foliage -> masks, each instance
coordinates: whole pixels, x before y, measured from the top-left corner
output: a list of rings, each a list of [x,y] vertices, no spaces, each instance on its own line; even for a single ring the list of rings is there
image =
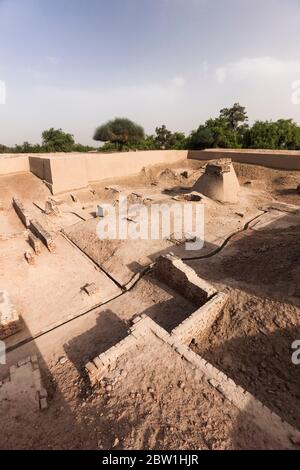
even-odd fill
[[[126,118],[116,118],[116,119],[109,121],[96,129],[94,136],[94,140],[98,141],[114,143],[119,151],[122,151],[125,144],[126,145],[135,144],[141,141],[144,137],[144,131],[142,127],[130,120]]]
[[[240,126],[247,126],[248,117],[246,112],[246,108],[242,106],[238,103],[236,103],[230,108],[225,108],[221,109],[220,114],[220,118],[221,118],[228,122],[229,127],[233,130],[236,131],[238,130]]]
[[[186,138],[184,133],[176,132],[173,133],[167,129],[165,125],[160,126],[162,127],[156,127],[155,132],[156,134],[154,138],[154,144],[156,149],[163,149],[167,150],[172,149],[176,149],[178,150],[186,148]]]
[[[68,152],[72,151],[75,143],[73,135],[63,132],[62,129],[57,129],[51,128],[42,132],[42,146],[49,152]]]
[[[241,145],[238,132],[234,131],[228,123],[228,121],[224,118],[219,117],[215,119],[210,119],[206,121],[205,125],[200,125],[198,129],[191,133],[188,144],[188,148],[193,149],[218,148],[239,148]]]
[[[0,145],[0,153],[31,153],[54,152],[82,152],[97,151],[110,153],[120,151],[125,151],[171,149],[178,149],[233,148],[273,149],[286,150],[300,150],[300,127],[291,119],[280,119],[276,121],[256,121],[251,128],[248,124],[248,118],[245,107],[236,102],[231,108],[223,108],[220,112],[218,117],[209,119],[186,137],[184,133],[178,132],[171,132],[164,124],[155,128],[155,135],[145,135],[142,127],[126,118],[117,118],[97,128],[93,139],[105,142],[99,149],[77,143],[75,143],[73,135],[66,133],[61,129],[50,128],[42,133],[42,144],[32,144],[28,142],[12,147]]]
[[[275,122],[269,121],[256,121],[252,128],[247,131],[245,136],[244,143],[244,147],[266,149],[295,150],[300,149],[300,127],[291,119],[284,120],[283,118]]]

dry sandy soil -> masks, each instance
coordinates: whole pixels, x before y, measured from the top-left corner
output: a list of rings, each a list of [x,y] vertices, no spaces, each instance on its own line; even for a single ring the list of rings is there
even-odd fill
[[[9,366],[30,354],[38,354],[45,384],[49,392],[48,409],[44,412],[28,410],[28,413],[5,410],[0,416],[5,432],[1,434],[0,448],[98,449],[104,448],[211,449],[277,448],[276,443],[264,434],[245,416],[205,382],[197,381],[190,370],[175,356],[156,343],[154,338],[142,347],[137,356],[125,357],[117,374],[111,376],[108,382],[92,391],[83,366],[97,354],[106,350],[126,335],[131,319],[144,312],[169,331],[191,313],[193,307],[184,299],[146,274],[129,292],[123,292],[118,284],[124,284],[166,248],[183,257],[199,257],[215,252],[229,235],[237,231],[220,252],[208,258],[188,261],[198,274],[220,289],[230,288],[230,301],[212,328],[193,342],[192,348],[235,380],[288,422],[300,429],[300,415],[299,368],[291,364],[291,343],[300,337],[300,272],[298,267],[300,252],[300,223],[295,211],[273,209],[243,232],[244,225],[276,201],[300,206],[300,198],[295,189],[300,181],[299,174],[239,164],[234,164],[242,187],[241,202],[236,206],[206,201],[206,245],[201,252],[187,254],[183,247],[173,243],[152,248],[117,247],[118,256],[114,257],[115,249],[108,246],[106,265],[89,240],[90,227],[94,225],[93,212],[98,202],[116,202],[116,192],[104,188],[111,184],[161,200],[190,190],[201,173],[204,162],[189,161],[166,170],[162,169],[146,170],[138,177],[95,185],[88,190],[75,192],[77,203],[67,194],[61,196],[60,216],[46,216],[41,209],[49,195],[48,189],[31,174],[0,178],[0,233],[3,237],[14,234],[15,238],[0,241],[0,283],[10,292],[27,327],[21,334],[9,339],[8,366],[0,366],[0,381],[7,375]],[[18,196],[39,220],[54,234],[58,248],[55,256],[45,250],[37,257],[35,266],[28,266],[24,260],[24,252],[28,247],[23,227],[11,207],[12,196]],[[87,282],[95,282],[100,289],[94,298],[82,293],[81,288]],[[82,252],[57,233],[63,228],[80,246]]]

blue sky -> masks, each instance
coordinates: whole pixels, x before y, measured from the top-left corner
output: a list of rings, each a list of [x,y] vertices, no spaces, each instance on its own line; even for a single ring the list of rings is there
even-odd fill
[[[291,104],[292,83],[300,78],[299,30],[300,0],[52,0],[0,0],[0,79],[6,83],[6,104],[0,104],[0,143],[13,144],[25,141],[38,142],[43,129],[51,127],[60,127],[74,134],[77,141],[92,144],[92,135],[96,126],[115,116],[126,116],[138,122],[150,133],[158,125],[165,123],[171,130],[190,131],[211,116],[215,116],[221,108],[239,101],[247,107],[250,120],[292,117],[300,123],[300,105]]]

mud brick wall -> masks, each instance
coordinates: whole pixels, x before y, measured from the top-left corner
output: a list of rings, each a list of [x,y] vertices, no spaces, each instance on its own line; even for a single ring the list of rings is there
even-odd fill
[[[18,216],[26,228],[29,228],[30,224],[30,216],[23,204],[19,199],[15,198],[13,198],[13,206]]]
[[[0,339],[2,340],[18,332],[21,328],[21,324],[19,316],[14,306],[11,302],[6,291],[0,291]]]
[[[51,235],[48,231],[44,229],[42,225],[36,220],[31,220],[30,228],[34,235],[35,235],[46,245],[50,252],[54,252],[55,250],[55,244]]]
[[[206,303],[192,314],[179,325],[174,329],[172,330],[172,334],[179,338],[185,343],[189,343],[202,332],[204,332],[207,328],[211,327],[221,312],[225,305],[228,299],[228,295],[225,293],[218,293]]]
[[[119,358],[130,350],[135,348],[137,345],[138,339],[142,336],[143,332],[146,334],[148,321],[147,323],[148,318],[144,318],[144,323],[140,325],[141,327],[137,329],[133,327],[129,332],[128,336],[112,347],[105,352],[96,357],[85,366],[90,379],[92,385],[94,385],[102,379],[110,370],[114,369]]]
[[[41,252],[41,243],[40,239],[37,238],[34,234],[30,233],[29,232],[28,239],[29,243],[31,247],[32,247],[36,254],[40,254]]]
[[[19,382],[18,377],[19,373],[22,373],[22,368],[28,368],[30,372],[30,378],[31,380],[28,386],[32,385],[34,388],[36,393],[35,397],[38,410],[44,410],[48,407],[47,398],[48,395],[46,390],[43,386],[37,355],[32,355],[34,356],[29,356],[21,360],[15,365],[11,366],[9,376],[1,383],[0,381],[0,400],[2,397],[2,393],[5,397],[5,388],[10,390],[13,386],[19,386]],[[17,383],[14,385],[14,380]],[[26,403],[23,404],[26,406]],[[26,393],[25,398],[26,400]]]
[[[217,293],[216,289],[207,282],[199,277],[194,270],[173,254],[168,254],[159,257],[153,269],[154,276],[174,290],[182,295],[189,300],[196,306],[198,307],[204,304],[210,298]]]
[[[187,346],[182,344],[174,345],[176,352],[194,368],[200,378],[205,378],[211,386],[212,386],[235,406],[242,412],[248,415],[263,431],[281,441],[282,446],[288,449],[294,449],[290,439],[292,435],[296,440],[300,439],[300,432],[288,423],[284,421],[275,413],[258,400],[251,394],[241,387],[237,385],[234,381],[194,352]]]
[[[139,339],[148,334],[153,334],[177,353],[192,367],[198,380],[205,380],[235,406],[243,413],[247,414],[262,430],[280,440],[282,446],[288,449],[294,449],[290,439],[292,435],[295,439],[300,439],[300,432],[283,420],[257,399],[251,394],[238,385],[231,379],[200,356],[195,353],[186,345],[182,343],[181,338],[177,336],[173,331],[171,335],[150,318],[143,315],[136,318],[128,336],[106,352],[98,356],[92,361],[85,366],[93,385],[117,366],[117,362],[120,357],[131,349],[137,348],[139,343]]]

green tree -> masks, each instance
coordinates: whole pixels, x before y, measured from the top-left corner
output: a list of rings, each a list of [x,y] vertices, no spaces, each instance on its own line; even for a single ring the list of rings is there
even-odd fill
[[[184,133],[178,132],[173,133],[167,129],[165,125],[160,126],[162,127],[156,127],[155,131],[156,135],[154,137],[155,147],[158,149],[164,149],[168,150],[170,149],[174,149],[178,150],[186,148],[186,138]]]
[[[221,109],[219,117],[227,121],[229,125],[229,126],[232,130],[237,131],[240,127],[241,126],[247,126],[248,117],[246,112],[246,108],[242,106],[238,103],[236,103],[230,108],[225,108]]]
[[[73,135],[68,133],[63,132],[62,129],[57,129],[51,128],[48,130],[43,131],[42,136],[42,145],[46,152],[69,152],[73,150],[73,146],[75,143]]]
[[[279,149],[295,150],[300,149],[300,127],[291,119],[281,119],[276,122],[277,131],[278,135],[278,140],[277,145]]]
[[[2,144],[0,144],[0,153],[8,153],[10,151],[9,147],[6,146]]]
[[[245,136],[244,143],[244,147],[254,148],[269,149],[295,150],[300,149],[300,127],[291,119],[284,120],[283,118],[275,122],[271,121],[256,121],[254,125],[248,131]]]
[[[229,126],[228,121],[224,118],[219,118],[214,119],[210,119],[206,121],[205,125],[200,125],[198,129],[192,132],[189,139],[188,147],[192,149],[219,148],[237,148],[241,147],[241,143],[239,139],[239,134]]]
[[[135,144],[141,141],[144,137],[144,129],[140,126],[132,121],[126,118],[116,118],[116,119],[109,121],[96,129],[94,136],[94,140],[98,141],[114,143],[119,151],[122,151],[125,145]]]
[[[155,131],[156,135],[155,136],[155,143],[157,148],[160,149],[168,149],[169,147],[169,141],[171,137],[172,133],[172,132],[167,129],[165,125],[160,126],[162,127],[156,127]]]

